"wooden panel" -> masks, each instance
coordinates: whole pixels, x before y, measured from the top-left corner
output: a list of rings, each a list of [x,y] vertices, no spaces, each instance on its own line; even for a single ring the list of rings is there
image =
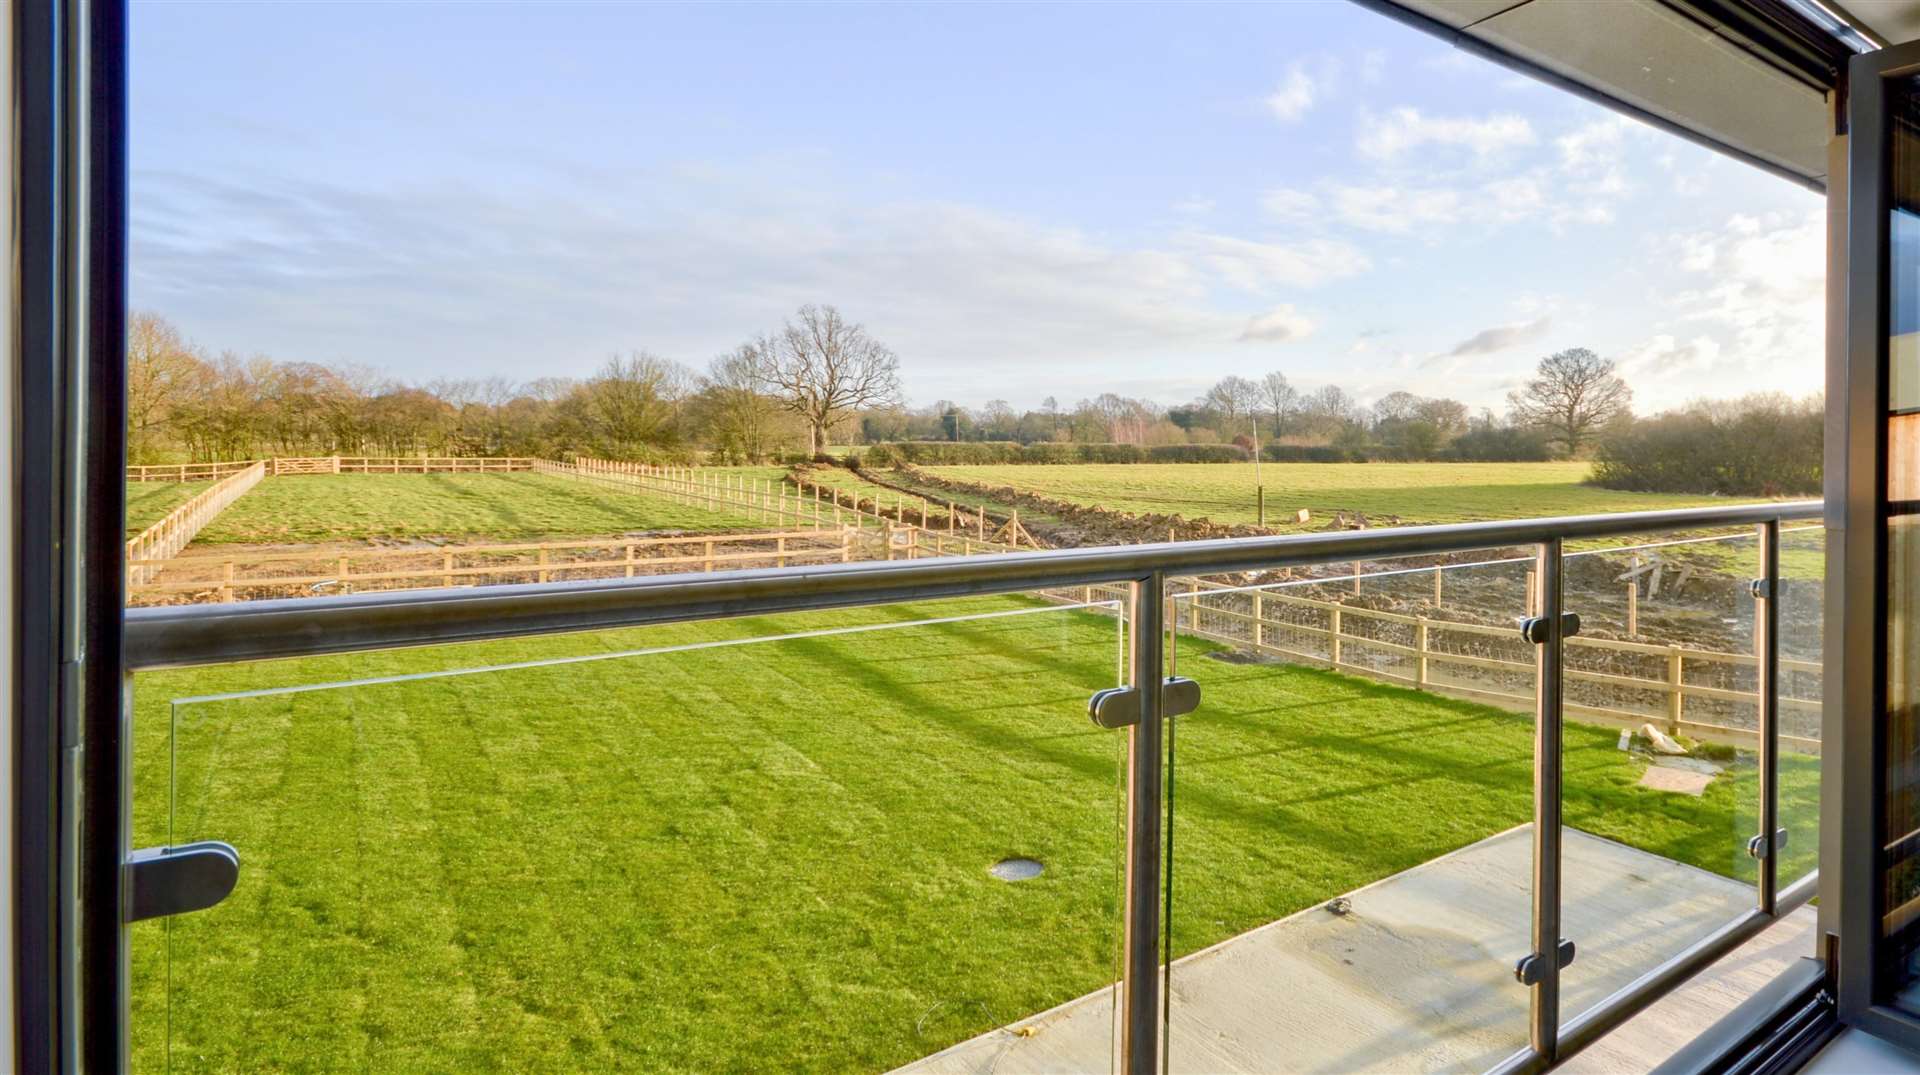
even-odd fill
[[[1920,414],[1890,416],[1888,423],[1888,499],[1892,501],[1907,501],[1920,500]]]

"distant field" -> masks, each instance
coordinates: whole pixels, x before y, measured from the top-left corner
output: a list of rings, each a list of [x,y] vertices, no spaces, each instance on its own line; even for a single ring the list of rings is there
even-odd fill
[[[1658,509],[1728,503],[1727,498],[1619,492],[1582,484],[1590,469],[1585,462],[1563,463],[1262,464],[1259,475],[1266,488],[1268,525],[1282,530],[1323,529],[1335,511],[1363,512],[1377,525],[1396,515],[1404,525]],[[1176,514],[1224,523],[1257,522],[1255,468],[1250,464],[1064,465],[944,466],[930,469],[936,474],[970,481],[1006,485],[1054,497],[1136,513]],[[1298,508],[1310,509],[1313,520],[1301,527],[1291,521]]]
[[[225,510],[197,536],[196,544],[300,543],[375,538],[452,537],[506,541],[658,530],[746,530],[767,528],[744,515],[683,505],[653,494],[630,492],[572,479],[539,474],[333,475],[269,477]]]
[[[126,530],[129,539],[157,522],[167,514],[211,485],[212,481],[194,481],[190,482],[126,482]]]

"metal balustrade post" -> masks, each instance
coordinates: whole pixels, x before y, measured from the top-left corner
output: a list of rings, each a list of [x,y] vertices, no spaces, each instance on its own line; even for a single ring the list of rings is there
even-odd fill
[[[1777,592],[1779,584],[1779,523],[1776,519],[1758,525],[1758,541],[1761,575],[1754,585],[1758,707],[1759,832],[1754,846],[1759,854],[1758,909],[1765,914],[1774,915],[1777,903],[1779,850],[1782,842],[1778,818],[1778,772],[1779,622]]]
[[[1124,900],[1124,940],[1120,992],[1120,1071],[1128,1075],[1152,1075],[1158,1070],[1161,1051],[1161,906],[1163,863],[1163,699],[1159,687],[1165,677],[1166,576],[1157,571],[1129,584],[1130,686],[1139,692],[1140,718],[1128,731]]]
[[[1561,953],[1562,809],[1563,623],[1562,538],[1554,537],[1540,542],[1533,587],[1534,611],[1543,621],[1544,633],[1536,654],[1536,716],[1534,773],[1533,891],[1532,955],[1528,961],[1535,967],[1530,1006],[1530,1044],[1535,1052],[1552,1063],[1558,1052]]]

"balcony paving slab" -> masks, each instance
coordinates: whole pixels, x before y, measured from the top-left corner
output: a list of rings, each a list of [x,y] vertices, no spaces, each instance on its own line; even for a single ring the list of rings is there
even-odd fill
[[[1171,1071],[1251,1073],[1482,1071],[1526,1044],[1528,991],[1514,980],[1513,966],[1528,949],[1532,826],[1524,824],[1346,894],[1341,914],[1321,905],[1272,922],[1180,959],[1172,966]],[[1568,829],[1564,843],[1564,934],[1578,945],[1577,959],[1563,974],[1563,1013],[1580,1012],[1754,905],[1751,886],[1599,837]],[[1804,908],[1595,1045],[1568,1070],[1645,1072],[1795,959],[1812,951],[1813,912]],[[917,1075],[973,1075],[1110,1070],[1113,1051],[1113,991],[1109,987],[977,1037],[899,1069]]]

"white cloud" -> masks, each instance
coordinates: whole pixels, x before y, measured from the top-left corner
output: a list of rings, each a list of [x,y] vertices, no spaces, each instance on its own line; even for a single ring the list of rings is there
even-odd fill
[[[1299,64],[1295,64],[1289,70],[1285,78],[1277,89],[1265,99],[1266,108],[1281,122],[1294,122],[1299,120],[1311,109],[1316,99],[1316,83]]]
[[[1331,193],[1337,219],[1364,230],[1404,235],[1418,227],[1450,223],[1458,219],[1462,212],[1462,198],[1459,192],[1447,189],[1407,189],[1390,186],[1336,186]]]
[[[1660,332],[1631,350],[1623,361],[1646,377],[1679,382],[1681,389],[1706,395],[1726,395],[1754,386],[1774,386],[1790,391],[1815,391],[1823,379],[1825,307],[1825,219],[1821,210],[1803,214],[1734,215],[1719,229],[1674,235],[1660,244],[1670,261],[1682,271],[1702,278],[1701,287],[1674,292],[1665,303],[1681,323],[1698,327],[1683,341],[1679,332]]]
[[[1469,357],[1496,353],[1537,340],[1544,336],[1550,326],[1550,317],[1543,316],[1532,321],[1497,326],[1479,331],[1456,345],[1442,357]]]
[[[1621,372],[1630,382],[1669,381],[1692,375],[1714,373],[1722,351],[1719,341],[1708,335],[1699,335],[1683,342],[1668,334],[1659,334],[1627,350],[1619,361]],[[1666,403],[1678,404],[1681,400],[1663,400],[1653,404],[1663,409]]]
[[[1610,116],[1584,125],[1554,140],[1560,154],[1560,169],[1575,190],[1588,195],[1616,195],[1626,192],[1626,178],[1622,167],[1627,135],[1641,128],[1632,121],[1620,116]]]
[[[1196,216],[1210,214],[1217,206],[1213,199],[1196,196],[1182,199],[1173,204],[1173,211],[1182,215]]]
[[[1359,248],[1337,240],[1318,238],[1292,243],[1270,243],[1212,234],[1192,234],[1185,242],[1198,252],[1199,260],[1228,284],[1249,292],[1266,293],[1277,287],[1312,287],[1332,280],[1352,276],[1370,267],[1371,261]]]
[[[1320,210],[1320,199],[1311,192],[1287,188],[1276,188],[1263,195],[1259,201],[1264,214],[1275,220],[1287,223],[1297,223],[1309,221],[1317,217]]]
[[[1314,322],[1291,305],[1282,304],[1264,314],[1251,318],[1239,338],[1243,341],[1261,341],[1280,342],[1304,339],[1312,334],[1316,326]]]
[[[1430,116],[1411,106],[1392,109],[1383,116],[1366,116],[1355,146],[1363,156],[1379,160],[1394,160],[1407,151],[1430,145],[1470,149],[1476,156],[1485,157],[1504,150],[1534,144],[1535,136],[1529,120],[1516,114],[1504,113],[1479,118]]]

